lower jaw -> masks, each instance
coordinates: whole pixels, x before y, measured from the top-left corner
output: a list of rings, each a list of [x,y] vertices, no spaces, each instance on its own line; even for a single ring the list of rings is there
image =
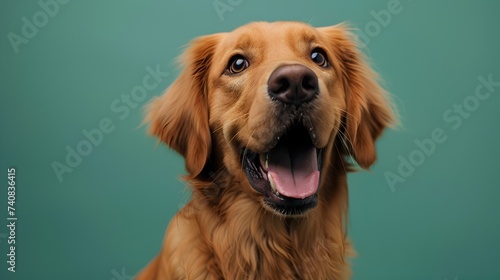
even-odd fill
[[[277,214],[287,216],[287,217],[300,216],[304,214],[308,211],[316,207],[318,203],[318,194],[314,194],[310,196],[303,199],[271,197],[267,196],[263,198],[264,204],[274,212]]]

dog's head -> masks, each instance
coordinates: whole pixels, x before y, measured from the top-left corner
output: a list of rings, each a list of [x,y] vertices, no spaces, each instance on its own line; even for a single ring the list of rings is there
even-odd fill
[[[300,214],[316,206],[323,173],[328,172],[335,163],[331,153],[338,152],[352,156],[362,168],[368,168],[376,161],[375,141],[386,127],[392,123],[393,115],[385,91],[377,84],[376,75],[357,48],[353,37],[344,25],[319,28],[296,22],[280,22],[272,23],[260,22],[246,25],[228,33],[221,33],[197,38],[189,46],[182,59],[184,70],[162,97],[155,100],[149,108],[148,119],[151,123],[151,132],[185,157],[187,169],[191,179],[210,180],[210,174],[223,170],[237,178],[242,178],[248,189],[243,191],[253,193],[269,209],[278,213],[291,215]]]

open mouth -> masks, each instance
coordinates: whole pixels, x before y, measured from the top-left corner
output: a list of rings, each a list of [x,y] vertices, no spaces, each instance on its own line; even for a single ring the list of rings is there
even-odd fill
[[[251,185],[255,190],[264,195],[264,202],[274,210],[281,214],[288,215],[299,215],[316,206],[318,202],[317,192],[319,187],[322,156],[322,149],[317,148],[313,145],[310,132],[301,124],[293,124],[284,134],[280,136],[276,145],[271,149],[262,153],[257,153],[252,151],[246,150],[242,153],[243,167],[247,177]]]

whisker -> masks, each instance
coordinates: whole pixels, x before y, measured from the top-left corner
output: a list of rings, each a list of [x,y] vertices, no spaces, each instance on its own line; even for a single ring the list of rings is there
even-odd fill
[[[213,178],[211,183],[215,183],[215,182],[222,174],[224,170],[224,167],[220,167],[215,173],[214,171],[214,175],[216,175],[214,178],[212,174],[212,176]]]
[[[246,114],[243,114],[239,116],[238,117],[233,119],[230,121],[229,121],[226,123],[224,124],[229,124],[234,122],[240,119],[249,115],[249,113],[244,113]],[[216,128],[212,131],[214,132],[216,132],[221,129],[222,129],[224,125],[222,125],[218,128]]]
[[[349,137],[346,134],[346,133],[339,130],[338,133],[340,134],[342,143],[347,152],[348,151],[351,149],[349,147],[353,147],[353,144]],[[348,143],[350,146],[347,145],[347,143]],[[347,142],[346,144],[346,140]]]
[[[346,114],[346,117],[350,117],[353,119],[351,120],[356,120],[356,117],[347,111],[342,109],[338,109],[343,113]]]
[[[344,163],[344,160],[341,160],[341,163],[345,173],[349,172],[348,171]],[[340,151],[339,151],[337,146],[335,146],[335,148],[340,155]],[[333,164],[331,163],[330,163],[331,165]],[[352,159],[352,156],[351,157]]]
[[[256,130],[253,130],[248,139],[247,143],[245,144],[243,154],[247,154],[246,153],[248,149],[247,146],[248,148],[248,142],[249,144],[250,140],[252,137],[255,131]],[[241,170],[243,173],[243,165],[244,157],[242,157],[241,164]]]
[[[350,151],[354,146],[351,140],[343,132],[339,130],[338,132],[341,136],[340,141],[341,139],[342,144],[346,150],[347,154],[353,163],[355,163],[356,162],[353,157],[351,152]],[[350,147],[347,145],[346,141],[349,143]],[[337,152],[341,153],[340,152],[338,149],[338,146],[337,148]]]

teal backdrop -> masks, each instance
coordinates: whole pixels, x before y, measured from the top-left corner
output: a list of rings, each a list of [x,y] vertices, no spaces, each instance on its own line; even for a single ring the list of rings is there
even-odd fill
[[[500,279],[500,160],[500,31],[500,1],[443,1],[405,0],[255,1],[245,0],[187,1],[147,0],[141,1],[1,0],[0,8],[0,279],[130,279],[159,251],[168,221],[189,198],[189,191],[179,177],[185,172],[182,158],[146,134],[146,127],[142,126],[143,107],[152,97],[160,95],[179,73],[175,60],[189,40],[200,35],[230,30],[252,21],[296,20],[322,27],[346,21],[355,27],[376,70],[381,74],[399,109],[401,126],[384,134],[378,143],[379,159],[371,171],[350,174],[349,234],[359,254],[352,262],[355,279],[458,279]],[[9,246],[7,168],[16,168],[15,233],[15,273],[8,271]],[[145,78],[152,84],[147,90],[142,85]]]

